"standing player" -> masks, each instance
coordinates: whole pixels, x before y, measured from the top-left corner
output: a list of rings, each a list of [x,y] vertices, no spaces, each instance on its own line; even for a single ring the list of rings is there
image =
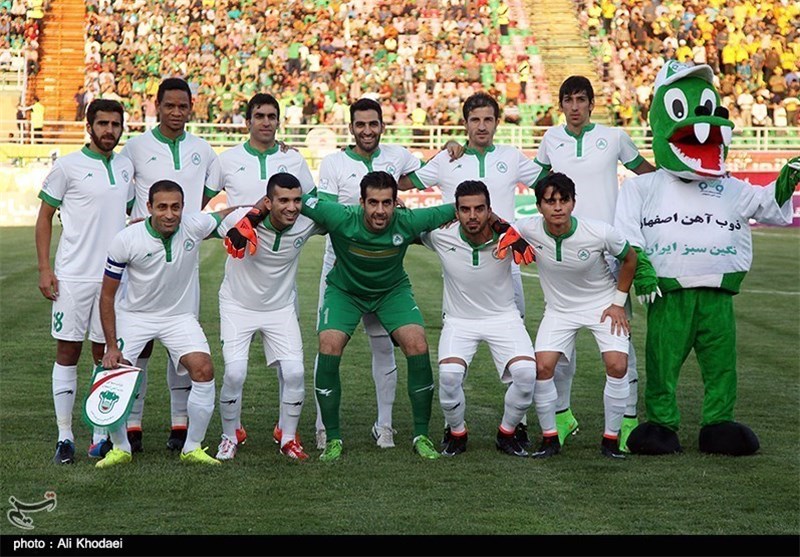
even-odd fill
[[[562,83],[559,93],[559,103],[566,120],[564,125],[552,127],[546,131],[535,159],[544,169],[543,175],[550,170],[566,174],[574,181],[578,203],[575,207],[575,215],[580,218],[590,218],[613,224],[619,188],[618,162],[638,175],[651,172],[656,169],[640,155],[632,140],[623,130],[592,123],[591,114],[594,107],[594,93],[590,81],[582,76],[571,76]],[[558,394],[557,419],[560,442],[564,443],[568,435],[577,431],[578,423],[570,409],[571,387],[576,368],[576,357],[573,353],[568,361],[562,360],[556,369],[555,378]],[[630,397],[623,422],[620,444],[624,451],[626,437],[637,425],[638,376],[634,349],[631,343],[628,361],[628,376],[631,382]],[[609,263],[613,273],[618,273],[619,263],[610,258]]]
[[[515,197],[518,184],[533,186],[542,169],[515,147],[493,144],[494,136],[500,120],[500,109],[496,99],[482,91],[467,98],[462,108],[468,139],[465,150],[441,151],[424,166],[400,181],[401,190],[416,187],[422,189],[436,185],[440,187],[444,203],[453,202],[456,188],[461,182],[468,180],[481,180],[488,186],[495,214],[509,222],[513,222],[515,217]],[[514,300],[521,316],[525,316],[525,304],[519,265],[512,264],[512,281],[514,288]],[[524,419],[517,432],[519,441],[527,445],[526,420]]]
[[[572,357],[577,332],[584,327],[592,332],[601,351],[606,370],[606,383],[604,391],[605,428],[601,443],[601,454],[611,458],[625,458],[619,447],[619,433],[630,389],[627,374],[627,362],[630,330],[625,305],[636,268],[636,253],[612,226],[602,221],[575,218],[572,214],[576,201],[574,182],[564,174],[552,173],[535,186],[537,205],[540,215],[518,221],[515,225],[519,235],[510,230],[499,244],[499,250],[519,236],[532,245],[537,255],[537,267],[545,300],[545,311],[535,340],[537,373],[534,401],[543,434],[542,445],[533,455],[539,459],[559,453],[561,445],[556,427],[556,389],[553,379],[554,369],[559,359]],[[606,259],[608,253],[622,262],[618,281],[614,278]]]
[[[325,230],[300,213],[302,186],[295,176],[285,173],[275,173],[267,182],[264,210],[270,214],[254,229],[260,248],[253,254],[241,253],[243,260],[228,258],[219,295],[222,348],[225,365],[224,383],[219,397],[223,432],[217,455],[218,460],[233,460],[239,441],[236,431],[240,424],[242,389],[246,377],[250,344],[254,333],[260,333],[268,366],[276,366],[280,382],[280,415],[277,439],[280,443],[281,453],[295,459],[304,460],[308,458],[296,436],[296,432],[305,396],[302,340],[296,310],[296,276],[301,249],[309,237],[315,234],[324,234]]]
[[[311,192],[315,187],[312,175],[304,158],[298,151],[291,149],[284,149],[276,139],[276,133],[280,124],[280,107],[278,102],[272,95],[259,93],[250,99],[246,109],[246,123],[249,133],[249,139],[242,144],[221,153],[219,157],[221,173],[218,184],[211,184],[209,189],[218,191],[207,191],[207,195],[211,197],[223,189],[226,193],[228,205],[252,205],[262,199],[270,177],[278,173],[288,173],[300,180],[303,194]],[[220,402],[221,411],[224,412],[233,405],[238,406],[237,420],[240,416],[242,387],[227,389],[224,381]],[[241,424],[237,424],[237,443],[243,443],[247,434]],[[284,426],[279,420],[275,430],[276,441],[281,442],[280,430]],[[279,395],[283,389],[283,375],[279,373]],[[226,394],[239,391],[235,402]],[[226,370],[225,381],[227,381],[228,375]]]
[[[496,444],[498,449],[512,456],[528,456],[515,435],[516,427],[532,404],[536,374],[534,350],[523,321],[514,302],[510,258],[498,259],[494,254],[499,236],[490,226],[490,195],[486,185],[479,181],[464,181],[455,190],[455,205],[459,225],[435,230],[422,236],[423,244],[435,251],[441,261],[444,273],[443,326],[438,348],[439,366],[439,399],[446,421],[443,455],[454,456],[466,451],[468,434],[464,419],[466,402],[463,385],[468,367],[481,341],[487,341],[502,382],[509,385],[505,397],[504,414],[497,433]]]
[[[385,128],[380,104],[370,98],[362,98],[351,105],[349,129],[355,140],[355,145],[328,155],[322,160],[319,173],[319,199],[335,201],[342,205],[358,205],[361,193],[360,182],[368,172],[385,171],[396,179],[419,168],[421,163],[407,149],[393,145],[382,145],[380,141]],[[392,341],[373,313],[363,315],[364,328],[368,336],[372,352],[372,373],[375,384],[378,414],[371,432],[380,448],[394,448],[392,421],[392,412],[397,382],[397,370]],[[325,289],[325,278],[333,267],[336,260],[330,237],[328,237],[320,281],[319,307],[322,308]],[[326,442],[325,430],[318,410],[317,417],[317,447],[324,450]]]
[[[119,367],[120,363],[136,361],[144,347],[154,340],[159,340],[166,348],[177,369],[189,375],[191,387],[187,405],[188,418],[186,435],[181,454],[181,462],[219,465],[218,461],[207,454],[201,446],[214,408],[215,388],[213,367],[206,338],[196,316],[194,284],[191,279],[197,269],[201,241],[215,232],[222,218],[234,209],[230,208],[214,214],[195,212],[183,216],[184,199],[181,187],[171,180],[159,180],[150,188],[147,206],[150,216],[118,233],[111,242],[105,267],[100,304],[101,319],[106,342],[103,366],[108,369]],[[114,447],[95,467],[106,468],[130,462],[132,448],[123,425],[110,433]],[[119,301],[114,301],[124,271],[127,277],[126,288]]]
[[[159,125],[128,141],[121,152],[133,161],[136,200],[131,213],[132,218],[142,218],[148,215],[146,205],[150,187],[157,181],[167,179],[175,181],[182,187],[185,197],[184,210],[187,215],[201,210],[216,193],[215,189],[219,181],[219,163],[217,155],[206,141],[184,131],[192,111],[192,97],[188,82],[178,78],[167,78],[159,85],[156,97]],[[186,437],[188,415],[187,403],[192,385],[188,377],[177,375],[173,361],[168,359],[167,378],[171,403],[171,430],[167,445],[170,450],[180,450]],[[143,406],[147,388],[147,366],[152,347],[151,342],[142,352],[135,366],[143,369],[140,390],[128,420],[128,436],[134,452],[142,452],[142,422]],[[199,266],[191,278],[195,304],[195,314],[199,314]]]
[[[114,235],[125,227],[126,207],[133,202],[132,165],[128,159],[113,153],[123,131],[123,108],[117,101],[97,99],[88,106],[86,127],[91,142],[79,151],[58,159],[43,184],[39,197],[42,201],[35,228],[39,275],[39,289],[44,296],[53,301],[51,333],[57,342],[56,360],[52,372],[52,387],[58,430],[58,439],[54,461],[58,464],[73,463],[75,447],[72,426],[72,414],[77,388],[77,366],[87,332],[92,345],[93,361],[98,364],[102,358],[104,347],[99,311],[100,288],[105,254]],[[53,269],[50,264],[50,248],[52,236],[52,219],[58,208],[63,226]],[[91,457],[102,457],[109,449],[104,432],[96,430],[89,451]]]

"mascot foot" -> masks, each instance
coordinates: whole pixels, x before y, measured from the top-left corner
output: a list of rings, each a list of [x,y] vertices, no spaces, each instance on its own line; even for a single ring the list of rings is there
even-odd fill
[[[702,427],[699,436],[699,450],[704,453],[734,456],[744,456],[754,454],[761,446],[755,433],[746,425],[735,422],[726,422]]]
[[[668,428],[661,425],[649,422],[645,422],[636,427],[630,434],[627,440],[627,447],[628,451],[634,454],[647,455],[662,455],[667,454],[682,453],[683,451],[676,433]]]

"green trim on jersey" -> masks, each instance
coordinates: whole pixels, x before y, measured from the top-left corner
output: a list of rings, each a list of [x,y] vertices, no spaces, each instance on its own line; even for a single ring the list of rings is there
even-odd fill
[[[280,249],[280,245],[283,234],[288,231],[293,227],[293,224],[288,226],[282,230],[276,229],[270,220],[269,216],[260,223],[265,229],[275,232],[275,240],[271,249],[271,251],[276,252]]]
[[[464,151],[464,155],[473,155],[477,157],[479,162],[479,177],[484,178],[485,176],[485,160],[486,154],[491,152],[495,150],[495,145],[490,145],[492,146],[487,147],[483,153],[471,147],[466,147]]]
[[[126,208],[130,211],[133,207],[135,204],[135,196],[134,198],[128,201],[126,205]]]
[[[274,154],[278,152],[279,146],[277,143],[271,148],[269,148],[264,151],[260,151],[251,146],[248,139],[243,145],[245,151],[249,154],[256,157],[259,161],[260,169],[260,179],[264,180],[267,179],[267,156]]]
[[[204,190],[203,191],[204,195],[210,199],[214,197],[220,193],[219,191],[216,191],[206,186],[204,186]]]
[[[165,144],[169,147],[172,154],[174,167],[175,170],[181,170],[180,155],[180,144],[186,137],[186,133],[185,131],[174,140],[168,138],[160,132],[159,126],[152,128],[154,137],[159,141]]]
[[[555,240],[556,244],[556,261],[562,261],[561,247],[562,241],[573,235],[577,229],[578,225],[578,220],[574,217],[570,216],[571,223],[570,230],[565,234],[558,236],[554,235],[548,230],[546,221],[542,220],[544,232],[548,236]]]
[[[476,244],[471,241],[465,236],[463,227],[459,224],[459,235],[462,240],[472,248],[472,266],[478,266],[480,262],[479,254],[482,249],[497,242],[500,236],[496,232],[492,231],[492,238],[481,244]]]
[[[577,135],[573,133],[568,129],[566,125],[564,126],[564,130],[566,134],[576,139],[576,156],[581,158],[582,154],[582,141],[584,136],[587,132],[591,131],[595,128],[595,124],[592,123],[585,126]]]
[[[420,190],[424,190],[428,187],[417,177],[415,172],[413,172],[407,175],[409,179],[416,188]]]
[[[116,185],[115,181],[112,167],[111,162],[114,157],[114,153],[113,152],[107,157],[104,156],[91,150],[88,146],[84,146],[81,151],[84,155],[92,159],[101,161],[104,165],[107,171],[110,185]]]
[[[631,161],[623,164],[627,169],[632,171],[637,167],[644,162],[645,162],[645,160],[641,155],[637,155],[637,157]]]
[[[43,191],[45,190],[41,190],[38,195],[39,199],[40,199],[47,204],[53,207],[53,208],[57,208],[61,205],[62,201],[54,198]]]
[[[369,158],[361,156],[354,151],[350,146],[345,147],[345,154],[352,159],[356,161],[362,162],[367,167],[369,172],[372,172],[373,170],[372,164],[374,159],[380,155],[380,149],[379,147],[373,152]]]
[[[161,241],[164,246],[165,250],[165,257],[167,263],[172,262],[172,257],[171,240],[175,233],[173,233],[169,238],[165,238],[152,226],[151,222],[152,216],[145,219],[145,226],[147,231],[152,237]]]
[[[630,244],[626,241],[625,245],[620,253],[620,254],[614,256],[617,260],[623,261],[627,255],[628,252],[630,248]]]
[[[538,177],[532,186],[529,186],[534,189],[536,185],[546,177],[548,176],[552,168],[552,165],[542,163],[538,158],[534,158],[534,162],[539,165],[542,169]]]

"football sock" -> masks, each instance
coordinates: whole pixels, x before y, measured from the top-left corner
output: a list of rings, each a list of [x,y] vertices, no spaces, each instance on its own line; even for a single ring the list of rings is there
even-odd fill
[[[429,431],[429,423],[431,415],[434,386],[432,370],[430,362],[429,354],[427,351],[421,355],[407,356],[408,376],[408,392],[411,403],[414,426],[413,436],[428,435]]]
[[[638,382],[637,359],[633,344],[632,342],[629,347],[627,372],[629,383],[630,391],[626,406],[625,414],[631,416],[637,416],[638,390]]]
[[[246,380],[248,360],[236,360],[238,361],[226,362],[222,386],[219,397],[219,407],[222,424],[222,433],[235,442],[236,438],[236,430],[240,425],[242,402],[243,385]]]
[[[279,373],[282,377],[284,382],[281,404],[280,419],[282,434],[281,443],[282,447],[291,440],[295,439],[297,429],[303,405],[305,392],[304,387],[304,367],[302,361],[282,360],[279,364]]]
[[[392,411],[395,398],[398,377],[393,345],[391,339],[387,334],[379,336],[368,336],[372,352],[372,373],[375,384],[378,414],[376,423],[388,427],[392,426]]]
[[[143,411],[144,403],[147,391],[148,383],[147,369],[149,361],[149,358],[138,358],[135,367],[141,368],[140,377],[139,390],[137,394],[131,411],[127,419],[127,425],[128,429],[137,429],[141,430],[142,424]]]
[[[131,446],[127,436],[126,426],[121,426],[115,430],[109,431],[109,437],[114,446],[114,448],[122,451],[130,453],[131,451]]]
[[[186,440],[183,449],[183,453],[188,453],[200,447],[205,437],[210,420],[214,410],[215,388],[215,379],[205,382],[201,382],[191,381],[191,388],[187,402],[188,424]]]
[[[464,423],[465,411],[465,395],[463,389],[463,384],[466,368],[459,363],[439,363],[439,399],[446,423],[451,429],[451,431],[462,432],[465,427]]]
[[[569,360],[565,358],[561,357],[555,367],[554,380],[558,398],[556,404],[556,411],[560,412],[569,408],[571,403],[571,391],[573,379],[576,371],[576,353],[574,347]]]
[[[77,387],[77,365],[64,366],[54,362],[52,373],[52,391],[58,430],[58,440],[67,440],[74,441],[72,429],[72,416]]]
[[[186,427],[188,419],[188,412],[187,405],[193,383],[189,374],[179,375],[172,359],[168,357],[167,368],[167,382],[169,389],[170,396],[171,418],[172,428]]]
[[[500,426],[507,431],[514,431],[533,402],[534,388],[536,373],[536,363],[531,360],[519,360],[507,366],[513,380],[505,393],[504,415]]]
[[[322,420],[327,433],[328,440],[341,439],[339,420],[339,412],[341,400],[341,386],[339,369],[342,356],[336,356],[324,354],[318,354],[318,364],[315,382],[315,392]]]
[[[537,380],[534,392],[534,403],[539,421],[543,434],[554,433],[557,431],[556,424],[555,412],[557,397],[557,392],[553,378],[543,380]]]
[[[621,378],[614,378],[607,375],[604,391],[604,403],[605,425],[604,435],[614,437],[618,435],[621,425],[626,405],[630,390],[628,377],[627,374]]]

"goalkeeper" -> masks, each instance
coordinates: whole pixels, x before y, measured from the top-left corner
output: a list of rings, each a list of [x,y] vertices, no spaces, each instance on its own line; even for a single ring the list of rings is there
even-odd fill
[[[537,377],[534,393],[534,403],[543,433],[541,447],[530,456],[544,458],[559,454],[561,447],[557,432],[555,416],[557,394],[553,378],[555,367],[561,358],[568,359],[573,350],[578,331],[584,327],[592,331],[602,355],[607,377],[604,392],[605,429],[601,441],[601,454],[611,458],[625,458],[619,446],[619,434],[629,392],[627,365],[630,327],[624,306],[636,271],[637,256],[622,236],[611,226],[601,221],[575,218],[572,214],[576,202],[574,182],[564,174],[552,173],[534,187],[539,215],[517,221],[498,244],[498,255],[503,256],[508,247],[519,248],[520,237],[535,248],[537,265],[545,302],[545,310],[535,341]],[[606,252],[622,262],[618,281],[615,281],[605,257]]]

